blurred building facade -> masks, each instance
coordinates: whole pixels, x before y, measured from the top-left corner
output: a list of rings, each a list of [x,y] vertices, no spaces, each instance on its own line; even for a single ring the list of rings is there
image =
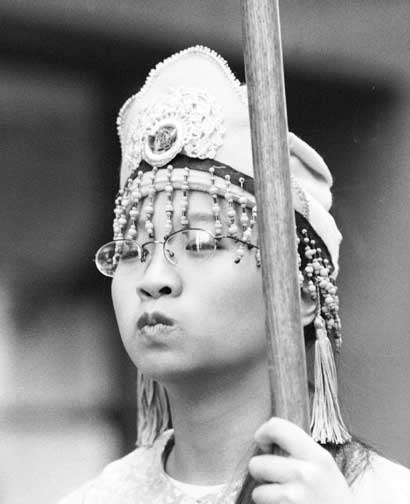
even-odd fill
[[[135,372],[122,347],[111,307],[109,282],[99,276],[92,263],[94,250],[111,236],[112,203],[117,189],[120,153],[115,130],[115,116],[123,101],[140,86],[148,70],[162,58],[189,45],[206,44],[221,53],[243,80],[239,2],[208,0],[165,2],[91,0],[87,1],[1,0],[0,73],[1,236],[0,293],[0,430],[1,443],[0,501],[9,504],[25,502],[51,503],[98,472],[108,462],[132,449],[135,436]],[[410,116],[410,7],[407,1],[382,2],[323,1],[313,2],[295,1],[281,3],[289,127],[317,148],[325,158],[335,177],[335,215],[345,237],[342,253],[340,285],[345,344],[342,357],[342,391],[354,433],[401,462],[410,465],[409,435],[410,345],[409,331],[410,255],[409,189],[410,185],[408,127]]]

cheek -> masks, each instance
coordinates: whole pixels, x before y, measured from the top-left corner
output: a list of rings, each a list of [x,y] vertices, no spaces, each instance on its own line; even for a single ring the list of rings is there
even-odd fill
[[[225,268],[221,277],[214,280],[215,289],[199,289],[199,298],[208,309],[202,309],[200,326],[209,330],[206,339],[208,346],[207,351],[213,352],[216,359],[230,361],[238,360],[259,359],[265,358],[265,313],[262,290],[261,276],[259,270],[249,270],[243,265],[234,265]],[[208,276],[208,286],[212,284]]]
[[[241,335],[236,341],[238,350],[257,355],[261,354],[265,355],[265,312],[261,278],[249,275],[244,275],[242,285],[238,286],[234,296],[227,297],[233,304],[232,308],[233,320],[231,321],[234,333]]]
[[[135,315],[139,312],[136,310],[138,303],[138,298],[135,294],[135,289],[131,288],[126,282],[119,282],[114,279],[112,282],[111,289],[112,299],[117,322],[121,337],[125,346],[128,350],[129,341],[137,320]]]

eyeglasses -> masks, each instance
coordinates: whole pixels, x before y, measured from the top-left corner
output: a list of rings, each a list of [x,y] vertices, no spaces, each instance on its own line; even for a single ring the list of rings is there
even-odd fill
[[[210,232],[201,228],[185,228],[176,231],[165,237],[163,241],[157,241],[155,240],[146,242],[141,245],[134,240],[126,239],[115,240],[108,243],[99,248],[95,256],[95,262],[98,269],[102,274],[109,277],[114,277],[115,272],[120,270],[126,273],[132,268],[147,261],[152,253],[153,247],[157,244],[162,244],[163,255],[168,262],[174,265],[181,265],[210,259],[221,246],[221,239],[229,239],[243,247],[250,249],[259,247],[255,245],[232,236],[215,236]]]

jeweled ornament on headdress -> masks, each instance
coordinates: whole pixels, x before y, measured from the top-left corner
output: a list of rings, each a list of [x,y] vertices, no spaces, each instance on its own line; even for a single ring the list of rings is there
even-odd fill
[[[225,133],[221,108],[211,96],[206,92],[193,89],[179,87],[170,89],[154,100],[139,116],[137,120],[130,129],[123,145],[123,152],[129,172],[136,168],[142,160],[155,167],[160,167],[164,166],[181,153],[193,158],[206,159],[213,159],[223,143],[223,138]]]
[[[152,153],[159,154],[167,151],[172,148],[178,138],[177,132],[177,128],[173,125],[168,125],[166,124],[158,129],[154,135],[149,135],[147,145]]]

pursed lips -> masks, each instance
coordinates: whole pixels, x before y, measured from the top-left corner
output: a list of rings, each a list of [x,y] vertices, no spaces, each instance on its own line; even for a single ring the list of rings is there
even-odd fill
[[[168,326],[174,326],[174,320],[170,318],[159,312],[154,312],[150,313],[146,312],[137,320],[137,326],[139,330],[146,326],[154,326],[160,324]]]

